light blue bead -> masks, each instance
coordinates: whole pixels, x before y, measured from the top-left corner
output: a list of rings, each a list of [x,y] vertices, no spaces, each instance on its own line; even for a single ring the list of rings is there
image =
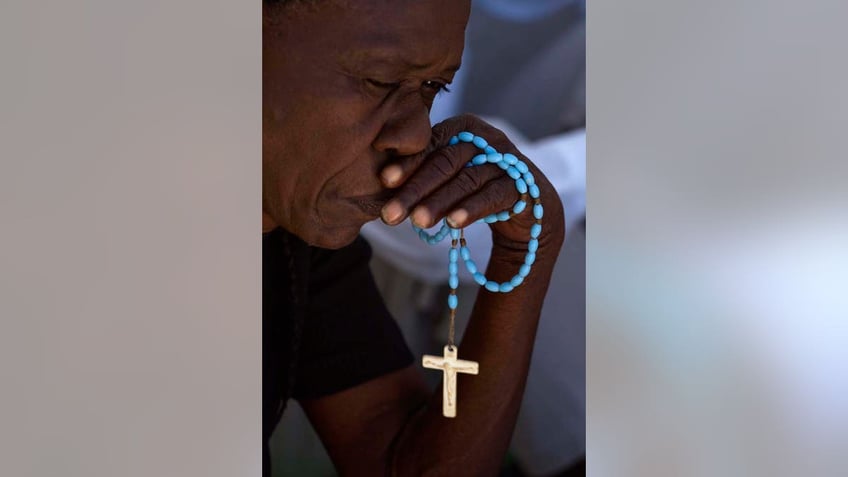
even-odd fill
[[[499,291],[503,293],[507,293],[511,292],[514,288],[511,283],[507,282],[500,284],[499,289]]]
[[[514,180],[520,179],[521,175],[518,170],[515,167],[511,166],[510,166],[506,171],[510,178]]]
[[[517,179],[516,182],[516,187],[517,191],[521,194],[524,194],[528,192],[528,187],[526,183],[523,179]]]
[[[438,241],[435,236],[431,236],[427,238],[427,240],[428,244],[433,245],[437,243],[438,243]]]
[[[458,264],[455,262],[451,262],[448,267],[450,276],[451,275],[456,275],[458,272]]]
[[[449,295],[448,298],[448,305],[450,309],[456,309],[456,308],[458,304],[458,300],[456,295]]]
[[[496,216],[498,221],[507,221],[510,219],[510,215],[508,211],[501,211]]]
[[[459,281],[458,276],[454,275],[449,276],[449,285],[451,289],[455,289],[458,287]]]
[[[519,275],[515,275],[510,281],[510,283],[513,287],[517,287],[523,282],[524,278]]]
[[[537,252],[538,246],[538,239],[533,238],[529,241],[528,246],[528,252],[533,253]]]
[[[449,258],[450,262],[457,262],[459,254],[458,250],[452,247],[449,251]]]
[[[503,155],[498,153],[492,153],[494,154],[490,154],[486,155],[487,162],[492,163],[497,163],[502,161],[503,159]]]
[[[450,234],[453,240],[454,239],[459,239],[460,237],[460,229],[456,229],[452,228],[450,230]]]
[[[510,165],[514,165],[519,162],[518,158],[514,155],[510,153],[506,153],[505,155],[504,153],[504,160]]]
[[[517,201],[513,208],[513,213],[515,214],[519,214],[525,210],[526,206],[526,202],[522,200],[518,200],[520,201]]]
[[[419,239],[420,238],[425,241],[428,239],[428,234],[422,229],[419,229],[418,232]]]
[[[529,186],[533,186],[531,185],[535,184],[535,179],[532,173],[530,172],[526,172],[528,173],[524,173],[523,178],[526,183]]]
[[[448,144],[451,146],[455,145],[459,143],[459,138],[456,136],[454,136],[450,139]]]
[[[493,281],[487,281],[484,286],[488,290],[492,292],[499,292],[499,284]]]
[[[530,232],[531,238],[538,238],[541,232],[541,224],[534,224],[531,226],[531,230]]]
[[[495,153],[498,151],[491,146],[486,146],[484,149],[484,153],[488,155],[489,154]]]
[[[539,186],[535,184],[531,184],[528,189],[530,196],[535,199],[540,197],[540,193]]]
[[[542,219],[543,217],[543,206],[540,204],[535,204],[533,208],[533,212],[534,218],[538,219]]]
[[[471,133],[466,131],[462,132],[461,132],[457,135],[458,139],[464,142],[472,142],[475,136]]]
[[[518,161],[515,165],[515,166],[521,174],[526,174],[529,170],[528,166],[522,161]]]
[[[487,283],[487,280],[483,274],[476,271],[473,275],[474,280],[480,285],[483,286]]]
[[[471,258],[465,260],[466,267],[470,274],[475,275],[477,274],[478,270],[476,264]]]
[[[498,167],[505,171],[510,167],[509,164],[504,161],[501,161],[497,163],[497,165]]]
[[[484,222],[489,224],[494,223],[498,221],[498,219],[497,215],[493,214],[491,214],[483,218],[483,220]]]
[[[533,262],[534,264],[536,258],[536,254],[534,253],[528,253],[525,257],[525,264],[528,265],[533,265]]]
[[[487,156],[484,154],[479,154],[473,157],[471,162],[475,165],[481,165],[487,162]]]
[[[519,270],[518,275],[522,277],[524,277],[528,276],[531,270],[531,266],[525,263],[526,264],[522,264]]]
[[[460,250],[460,254],[462,258],[462,259],[466,261],[470,259],[470,252],[467,247],[461,247]]]
[[[475,146],[481,149],[485,149],[488,145],[487,141],[481,137],[479,136],[474,136],[473,140],[472,141]]]

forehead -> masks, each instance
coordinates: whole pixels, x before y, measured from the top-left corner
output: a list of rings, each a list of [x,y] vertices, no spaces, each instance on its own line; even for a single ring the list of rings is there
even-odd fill
[[[287,16],[282,27],[287,30],[289,39],[299,38],[323,49],[325,53],[333,53],[350,61],[383,61],[390,62],[402,59],[413,65],[427,65],[451,60],[458,61],[462,51],[465,27],[468,19],[470,2],[466,0],[317,0],[316,6]]]

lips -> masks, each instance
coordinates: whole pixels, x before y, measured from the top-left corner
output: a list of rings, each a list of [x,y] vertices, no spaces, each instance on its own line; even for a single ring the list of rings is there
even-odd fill
[[[376,218],[380,216],[382,208],[394,195],[394,191],[388,189],[384,189],[380,193],[352,197],[347,199],[371,218]]]

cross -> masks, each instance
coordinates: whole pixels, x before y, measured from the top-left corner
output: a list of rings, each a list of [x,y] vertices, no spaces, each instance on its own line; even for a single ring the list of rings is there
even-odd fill
[[[422,361],[423,367],[431,369],[439,369],[443,371],[443,416],[451,418],[456,417],[457,399],[457,373],[463,373],[477,375],[479,367],[478,362],[457,359],[458,351],[458,347],[448,345],[444,347],[444,357],[429,355],[424,355]]]

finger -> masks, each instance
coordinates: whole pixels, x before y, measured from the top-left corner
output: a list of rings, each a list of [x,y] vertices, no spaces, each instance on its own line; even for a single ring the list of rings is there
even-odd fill
[[[507,212],[512,216],[512,209],[517,200],[521,197],[515,188],[513,181],[507,177],[488,182],[476,193],[469,196],[460,201],[447,216],[448,220],[452,227],[459,228],[466,227],[479,220],[491,214],[502,212]]]
[[[426,153],[417,154],[400,158],[390,163],[381,170],[380,174],[380,178],[386,188],[397,188],[405,184],[408,179],[420,168],[431,161],[434,155],[440,150],[445,149],[454,150],[458,157],[471,157],[480,151],[474,145],[466,143],[462,143],[450,145],[446,142],[438,147],[427,148]]]
[[[511,144],[503,133],[476,116],[468,114],[449,118],[439,123],[433,127],[430,143],[426,149],[421,153],[404,157],[396,162],[392,162],[383,169],[380,174],[383,184],[389,188],[395,188],[401,185],[424,163],[432,152],[445,147],[461,147],[470,154],[476,154],[482,152],[471,144],[461,143],[456,146],[449,146],[450,140],[463,131],[472,131],[486,138],[488,143],[498,150],[505,148],[503,152],[511,148]]]
[[[413,209],[410,216],[413,223],[418,226],[424,228],[432,227],[448,213],[454,210],[456,205],[465,198],[478,192],[490,181],[502,179],[504,175],[503,171],[493,165],[485,165],[477,167],[465,168],[448,182],[420,201]]]
[[[384,222],[391,225],[399,223],[409,215],[410,209],[437,189],[449,181],[462,170],[470,158],[474,156],[475,147],[465,144],[446,147],[433,152],[426,160],[398,190],[394,198],[385,205],[380,213]]]

